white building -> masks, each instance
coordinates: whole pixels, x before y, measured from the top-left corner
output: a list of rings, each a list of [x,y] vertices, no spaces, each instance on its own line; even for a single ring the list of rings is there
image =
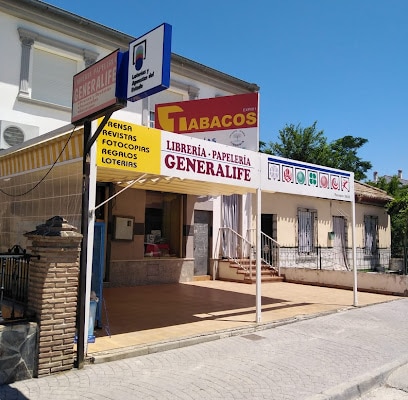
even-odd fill
[[[218,150],[233,160],[249,159],[246,174],[251,174],[252,184],[236,178],[234,185],[220,178],[218,182],[191,174],[129,173],[120,169],[92,167],[96,183],[91,190],[95,196],[89,206],[95,225],[93,246],[92,287],[101,298],[104,286],[127,286],[188,281],[209,277],[241,280],[224,270],[225,259],[232,259],[247,271],[246,261],[254,256],[254,231],[256,227],[263,231],[261,253],[269,268],[276,274],[280,262],[283,267],[352,269],[352,232],[355,227],[359,268],[372,268],[378,264],[387,265],[390,255],[390,222],[384,206],[389,199],[383,192],[356,182],[349,194],[348,203],[339,198],[287,191],[271,186],[260,195],[261,180],[267,172],[256,146],[245,154],[239,148],[188,137],[201,143],[196,146]],[[0,0],[0,42],[4,59],[0,74],[0,173],[0,250],[4,251],[16,244],[27,247],[23,234],[57,215],[64,217],[70,224],[80,229],[82,220],[84,129],[70,124],[73,76],[118,49],[125,52],[133,37],[36,0]],[[113,114],[112,119],[128,126],[148,138],[146,142],[160,154],[162,147],[150,143],[156,135],[169,133],[152,129],[156,104],[259,92],[259,87],[172,53],[170,88],[150,97],[134,103]],[[354,225],[350,202],[355,193],[356,217]],[[308,167],[286,160],[291,164],[305,171]],[[233,161],[233,168],[241,168],[244,163]],[[326,169],[324,173],[328,176],[334,171]],[[180,142],[186,139],[174,134]]]
[[[53,131],[68,132],[71,128],[72,76],[117,49],[126,51],[129,43],[135,38],[39,1],[28,1],[20,2],[0,0],[0,15],[1,45],[8,62],[0,72],[0,83],[2,94],[0,108],[1,147],[6,150],[32,138],[31,144],[42,142],[46,137],[53,137]],[[255,92],[260,89],[256,84],[248,83],[172,53],[171,64],[171,80],[169,89],[150,97],[128,105],[125,109],[115,112],[112,118],[148,127],[153,125],[155,104],[169,102]],[[166,210],[171,202],[171,212],[174,213],[174,201],[188,209],[192,219],[193,208],[212,227],[213,204],[220,203],[220,197],[207,201],[201,196],[196,203],[196,196],[171,195],[144,189],[143,196],[145,206],[137,208],[137,218],[129,207],[121,205],[120,196],[116,201],[116,208],[99,210],[98,219],[103,219],[109,233],[114,222],[113,216],[118,213],[135,217],[135,235],[140,237],[140,250],[129,250],[129,257],[143,258],[146,249],[143,246],[145,235],[160,226],[166,218]],[[55,207],[46,206],[46,197],[65,197],[56,188],[55,183],[40,185],[39,189],[20,199],[23,210],[18,222],[8,223],[8,216],[3,219],[1,230],[2,242],[6,248],[13,242],[21,242],[19,235],[52,216],[61,213],[74,225],[80,227],[79,176],[72,179],[70,197]],[[174,249],[173,253],[190,252],[193,245],[187,238],[192,236],[193,221],[185,220],[178,227],[185,235],[175,241],[187,241],[187,250]],[[105,199],[116,190],[113,183],[104,182],[98,185],[97,202]],[[212,248],[211,243],[204,261],[204,270],[196,274],[208,274],[209,258]],[[46,163],[38,168],[37,175],[32,167],[33,183],[39,178]],[[111,253],[108,245],[107,251],[114,259],[115,251]],[[13,189],[17,195],[20,182]],[[105,273],[110,275],[110,262]],[[122,248],[119,252],[122,260],[124,254]],[[219,215],[219,204],[215,213]],[[172,233],[176,229],[172,223]],[[3,216],[8,207],[4,207]]]

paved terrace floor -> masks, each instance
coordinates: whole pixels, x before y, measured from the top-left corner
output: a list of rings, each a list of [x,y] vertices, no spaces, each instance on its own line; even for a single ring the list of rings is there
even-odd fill
[[[96,341],[88,345],[87,353],[89,357],[94,357],[96,362],[101,362],[116,354],[116,359],[132,348],[139,348],[200,337],[217,333],[256,327],[256,285],[208,280],[187,283],[141,286],[104,289],[104,303],[102,303],[103,327],[96,330]],[[265,327],[344,309],[353,307],[353,291],[282,282],[262,283],[262,316],[261,327]],[[362,306],[394,300],[399,297],[362,292],[358,292],[358,306]]]

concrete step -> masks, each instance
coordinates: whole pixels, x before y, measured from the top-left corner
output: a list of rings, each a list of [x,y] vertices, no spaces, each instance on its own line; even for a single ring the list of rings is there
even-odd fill
[[[273,270],[262,268],[261,270],[261,274],[262,276],[277,275],[277,274],[278,273]],[[241,268],[242,269],[238,269],[237,272],[239,274],[249,275],[250,274],[249,269],[246,271]],[[256,269],[254,266],[252,269],[252,274],[255,275],[256,273]]]
[[[252,262],[252,276],[249,270],[250,268],[250,260],[246,259],[231,261],[229,263],[229,267],[236,270],[235,276],[233,280],[251,284],[256,282],[256,270],[257,270],[254,259]],[[285,279],[283,277],[279,277],[277,269],[272,268],[268,265],[262,262],[261,269],[261,282],[281,282]]]
[[[282,276],[262,276],[261,278],[261,282],[264,283],[268,283],[282,282],[284,281],[284,277]],[[256,277],[253,276],[252,279],[249,277],[245,277],[244,279],[244,283],[253,284],[257,283],[256,282]]]
[[[247,283],[256,283],[256,266],[254,260],[252,266],[252,277],[249,271],[250,263],[248,259],[232,261],[234,260],[224,260],[220,261],[218,273],[218,279],[225,281]],[[266,264],[261,264],[261,282],[280,282],[285,279],[282,277],[278,277],[278,273],[277,269],[270,268],[270,266]]]

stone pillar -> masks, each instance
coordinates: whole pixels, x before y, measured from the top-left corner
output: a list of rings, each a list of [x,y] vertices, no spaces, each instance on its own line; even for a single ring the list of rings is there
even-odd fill
[[[30,68],[30,60],[31,50],[32,46],[37,38],[37,34],[23,28],[18,28],[18,30],[22,46],[20,74],[20,87],[19,94],[28,97],[30,96],[30,82],[29,78]]]
[[[32,243],[28,252],[33,256],[30,260],[28,298],[29,312],[33,313],[38,324],[39,337],[38,342],[38,362],[35,376],[39,377],[73,368],[74,360],[74,341],[76,325],[76,314],[80,253],[80,247],[82,236],[75,227],[68,224],[63,218],[57,216],[47,220],[44,225],[39,225],[35,231],[24,234]]]

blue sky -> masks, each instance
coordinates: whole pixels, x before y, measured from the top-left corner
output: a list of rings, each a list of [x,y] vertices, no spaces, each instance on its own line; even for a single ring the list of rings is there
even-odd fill
[[[289,123],[306,127],[317,121],[318,130],[323,130],[329,141],[348,135],[366,138],[369,142],[357,153],[361,158],[372,162],[373,168],[368,173],[368,179],[372,179],[373,170],[382,175],[394,175],[402,168],[404,178],[408,177],[407,145],[408,91],[408,0],[209,0],[205,1],[183,0],[115,0],[49,0],[48,3],[133,36],[140,36],[164,22],[173,25],[172,52],[260,86],[260,139],[266,142],[276,141],[279,130]]]

